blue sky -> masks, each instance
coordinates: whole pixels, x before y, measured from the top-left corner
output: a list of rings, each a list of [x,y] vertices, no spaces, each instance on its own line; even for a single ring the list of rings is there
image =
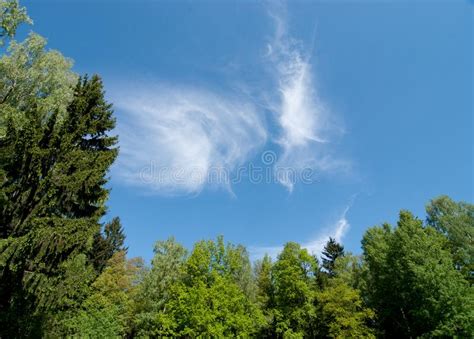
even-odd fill
[[[254,258],[266,251],[275,253],[285,241],[296,240],[316,252],[328,235],[335,236],[352,252],[360,253],[360,240],[366,228],[386,221],[395,223],[399,209],[405,208],[424,218],[424,206],[430,198],[446,193],[456,200],[473,201],[473,11],[472,3],[465,1],[412,2],[332,1],[302,1],[279,4],[249,1],[131,1],[23,1],[35,23],[32,29],[48,38],[49,46],[75,60],[74,70],[80,73],[98,73],[103,77],[108,99],[114,103],[120,137],[121,155],[111,171],[109,214],[121,216],[125,229],[130,256],[152,257],[153,242],[173,235],[188,247],[198,240],[223,234],[227,240],[246,245]],[[202,178],[217,168],[234,177],[240,168],[262,168],[271,180],[253,182],[245,177],[234,183],[209,181]],[[283,177],[277,180],[272,176],[280,167],[289,168],[298,179],[304,173],[311,173],[311,182],[290,182]],[[166,169],[164,176],[157,179],[156,171]]]

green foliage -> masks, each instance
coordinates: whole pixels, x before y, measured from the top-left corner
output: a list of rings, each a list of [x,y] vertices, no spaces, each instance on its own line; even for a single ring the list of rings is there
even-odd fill
[[[27,23],[31,24],[32,22],[28,16],[25,8],[20,6],[18,0],[0,0],[0,47],[3,46],[6,38],[12,38],[15,34],[18,26],[22,23]]]
[[[170,291],[172,286],[184,278],[187,253],[186,249],[176,242],[173,237],[165,241],[158,241],[155,246],[151,269],[144,277],[140,291],[137,297],[138,300],[136,321],[138,329],[145,333],[149,333],[153,332],[156,325],[153,320],[164,308],[165,304],[171,299]]]
[[[457,203],[446,196],[442,196],[430,201],[426,208],[427,214],[427,223],[443,235],[448,239],[447,248],[452,253],[455,266],[467,278],[472,286],[474,282],[474,205],[462,202]]]
[[[375,338],[374,331],[370,327],[375,315],[374,311],[365,307],[359,291],[351,287],[341,278],[335,278],[330,280],[327,287],[323,290],[317,292],[316,297],[318,308],[318,337],[341,338]]]
[[[5,321],[4,329],[22,326],[11,322],[5,314],[12,313],[18,307],[24,308],[25,299],[31,304],[31,313],[59,311],[66,307],[62,295],[58,293],[67,273],[65,263],[74,262],[79,255],[88,253],[92,246],[94,236],[100,229],[99,219],[105,214],[105,203],[108,193],[104,186],[107,181],[106,174],[117,153],[115,146],[116,138],[106,135],[115,126],[110,105],[106,103],[103,97],[102,83],[98,77],[80,79],[75,88],[66,89],[68,74],[64,65],[57,68],[52,68],[51,72],[65,71],[65,76],[53,75],[43,76],[53,83],[46,85],[44,93],[15,101],[13,95],[3,105],[16,108],[14,113],[6,115],[6,135],[0,139],[0,169],[1,177],[0,195],[2,202],[0,213],[0,281],[1,287],[0,306],[8,312],[2,312],[0,322]],[[36,58],[44,55],[38,47],[36,37],[32,36],[29,43],[19,49],[33,50],[32,64],[34,68]],[[88,263],[84,262],[83,268],[77,271],[77,280],[90,281]],[[65,107],[66,119],[59,119],[61,110]],[[55,108],[57,99],[64,106]],[[50,95],[57,98],[50,102]],[[42,80],[34,77],[33,82]],[[27,87],[31,85],[30,81],[26,81]],[[67,93],[62,99],[61,93]],[[70,99],[68,93],[74,94]]]
[[[97,279],[92,284],[88,295],[79,307],[72,308],[48,330],[48,335],[52,337],[59,337],[70,336],[107,338],[108,337],[121,337],[131,332],[135,304],[134,302],[138,287],[137,282],[143,270],[143,262],[137,259],[126,261],[124,252],[116,252],[109,261],[107,267]]]
[[[349,253],[345,253],[345,255],[336,259],[334,266],[334,276],[343,281],[351,287],[358,290],[362,291],[366,291],[366,283],[368,271],[367,265],[365,263],[362,256],[356,256]]]
[[[274,320],[273,328],[277,336],[293,337],[314,336],[315,332],[313,326],[315,319],[315,310],[314,306],[316,287],[315,275],[318,270],[317,260],[308,253],[306,249],[302,249],[298,243],[289,242],[284,247],[272,269],[273,289],[274,306],[273,310]]]
[[[160,322],[164,325],[159,333],[160,335],[185,336],[219,336],[248,336],[255,333],[258,329],[259,324],[263,319],[256,305],[250,302],[238,285],[230,279],[213,272],[212,277],[212,283],[208,283],[200,279],[187,283],[183,282],[173,285],[171,289],[173,295],[166,307],[166,311],[160,312]]]
[[[127,251],[127,249],[124,245],[125,239],[125,235],[119,218],[115,217],[109,222],[105,224],[103,232],[99,232],[95,235],[92,249],[90,255],[90,259],[98,272],[102,272],[113,255],[121,251]]]
[[[39,35],[31,33],[23,43],[12,41],[8,49],[8,53],[0,58],[0,137],[5,137],[7,126],[16,130],[20,130],[34,118],[37,124],[44,127],[51,123],[51,128],[58,128],[67,115],[67,108],[74,96],[74,86],[77,81],[77,76],[71,71],[72,61],[66,58],[56,51],[52,50],[46,50],[46,40]]]
[[[265,317],[265,326],[262,327],[259,333],[259,336],[264,337],[271,337],[274,332],[273,328],[270,325],[274,323],[273,311],[274,305],[274,293],[272,275],[272,261],[269,255],[265,255],[263,259],[256,261],[254,268],[255,272],[256,294],[256,300],[257,304],[262,311]]]
[[[367,284],[367,291],[370,303],[378,313],[382,328],[386,333],[394,336],[411,337],[424,335],[467,336],[472,332],[473,317],[472,291],[459,273],[454,268],[451,254],[445,250],[447,240],[432,228],[424,228],[421,221],[415,218],[409,212],[401,211],[397,229],[393,229],[388,225],[367,230],[362,243],[369,272]]]
[[[344,256],[344,248],[341,244],[337,243],[334,239],[330,237],[324,248],[322,252],[322,267],[329,276],[334,276],[334,267],[336,259],[340,257]]]
[[[264,322],[263,315],[254,302],[250,298],[248,277],[252,278],[248,257],[243,247],[229,244],[225,245],[221,236],[216,242],[210,241],[198,242],[188,257],[186,251],[172,239],[165,242],[159,242],[155,248],[155,257],[152,263],[152,268],[144,281],[141,301],[149,300],[137,315],[137,331],[139,335],[148,336],[248,336],[256,333]]]

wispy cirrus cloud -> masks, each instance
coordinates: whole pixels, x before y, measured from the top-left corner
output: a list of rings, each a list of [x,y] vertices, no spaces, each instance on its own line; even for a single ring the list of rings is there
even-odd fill
[[[230,172],[243,163],[266,142],[267,133],[263,120],[252,103],[243,101],[235,97],[219,95],[205,90],[188,87],[176,87],[165,85],[149,84],[145,86],[136,86],[126,95],[117,95],[116,106],[122,114],[118,127],[120,138],[121,155],[118,161],[118,174],[127,182],[161,194],[190,194],[199,192],[208,182],[208,175],[211,170],[222,168]],[[217,183],[224,184],[224,180]]]
[[[275,69],[278,97],[270,106],[281,129],[280,135],[276,139],[277,143],[281,146],[282,152],[275,167],[301,169],[310,167],[320,171],[329,171],[343,168],[348,166],[348,162],[333,158],[330,153],[330,142],[333,137],[342,134],[344,130],[319,97],[314,78],[314,70],[310,60],[312,49],[305,51],[301,42],[292,38],[288,31],[285,9],[280,6],[269,12],[275,24],[275,35],[267,47],[267,57]],[[291,192],[294,184],[289,177],[283,175],[279,177],[281,183]]]
[[[330,237],[335,239],[337,242],[342,243],[344,237],[350,227],[350,224],[347,218],[347,214],[351,208],[352,200],[344,210],[334,224],[323,230],[312,240],[302,243],[300,247],[307,249],[309,253],[319,257],[325,245]],[[258,246],[250,247],[249,250],[251,257],[260,259],[266,254],[275,259],[276,259],[278,255],[283,249],[283,245],[281,246]]]
[[[269,12],[274,24],[274,34],[267,45],[267,52],[263,59],[269,68],[267,76],[274,81],[264,81],[265,86],[255,95],[247,95],[244,83],[240,89],[223,93],[204,88],[197,88],[182,84],[146,83],[122,86],[125,90],[113,94],[115,105],[121,115],[118,124],[121,152],[116,168],[119,175],[127,183],[145,188],[151,192],[167,195],[195,194],[208,186],[223,186],[231,191],[230,182],[223,180],[216,182],[208,181],[211,170],[222,169],[225,174],[232,173],[238,166],[245,165],[256,153],[264,151],[263,146],[270,140],[280,146],[274,166],[274,174],[279,182],[292,192],[298,173],[308,169],[318,172],[331,172],[349,167],[347,162],[331,155],[331,142],[333,138],[343,133],[343,129],[320,98],[315,83],[313,66],[311,60],[312,50],[306,51],[302,43],[291,36],[288,29],[285,9],[281,7]],[[270,124],[264,122],[266,117]]]

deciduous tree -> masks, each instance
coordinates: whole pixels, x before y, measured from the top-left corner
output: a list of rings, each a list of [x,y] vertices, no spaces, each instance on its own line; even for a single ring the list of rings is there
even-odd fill
[[[427,214],[427,223],[448,239],[448,250],[452,253],[455,266],[469,281],[472,286],[474,283],[474,205],[463,202],[455,202],[446,196],[441,196],[430,201],[426,208]]]
[[[274,293],[274,329],[277,336],[295,336],[299,337],[315,335],[315,309],[314,305],[316,288],[315,275],[318,269],[317,260],[298,244],[293,242],[288,242],[285,246],[272,268],[272,274]]]
[[[381,323],[381,327],[387,336],[400,337],[437,336],[469,336],[473,331],[473,298],[472,290],[460,274],[454,267],[451,254],[446,250],[446,239],[432,228],[424,228],[423,223],[408,212],[402,210],[397,228],[393,229],[388,225],[369,229],[363,239],[364,256],[369,270],[367,289],[370,303],[376,310]]]

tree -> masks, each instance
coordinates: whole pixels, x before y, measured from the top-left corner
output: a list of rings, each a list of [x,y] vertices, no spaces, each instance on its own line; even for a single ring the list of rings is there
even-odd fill
[[[94,266],[99,273],[102,272],[108,262],[114,254],[122,251],[126,253],[127,249],[124,245],[125,239],[125,235],[119,218],[115,216],[112,221],[105,224],[103,231],[96,233],[90,256]]]
[[[0,0],[0,47],[3,46],[6,38],[12,38],[15,34],[18,26],[22,23],[32,23],[31,19],[28,16],[25,8],[20,6],[18,0]]]
[[[185,257],[185,251],[173,241],[164,244],[165,251],[159,251],[155,257],[149,276],[145,278],[144,295],[150,295],[150,304],[147,311],[138,315],[138,336],[209,336],[213,337],[232,336],[249,336],[256,333],[264,321],[263,317],[256,304],[250,300],[245,291],[246,281],[246,265],[248,258],[240,246],[225,245],[221,236],[217,242],[211,241],[203,241],[196,243],[189,257]],[[150,281],[156,281],[155,285],[145,282]]]
[[[34,117],[43,129],[50,124],[57,129],[62,122],[66,119],[68,106],[72,101],[74,94],[74,87],[77,81],[77,76],[71,71],[72,61],[66,58],[56,51],[52,50],[46,50],[46,40],[40,36],[32,33],[22,44],[12,41],[8,49],[8,53],[0,58],[0,138],[6,138],[7,121],[11,128],[18,130],[29,127],[23,125],[31,123]]]
[[[184,278],[185,270],[185,263],[187,256],[187,251],[183,246],[176,242],[174,238],[170,238],[165,241],[159,241],[155,244],[154,253],[155,253],[150,271],[145,276],[137,296],[137,308],[135,321],[138,333],[142,335],[156,335],[160,329],[160,325],[156,320],[171,297],[171,286]]]
[[[272,310],[274,307],[274,295],[272,275],[272,262],[271,257],[266,254],[263,259],[256,262],[255,265],[256,295],[256,300],[259,307],[262,311],[266,319],[265,326],[261,330],[258,337],[272,337],[273,333],[272,328],[269,326],[274,323],[274,316]]]
[[[143,269],[143,259],[137,258],[126,261],[125,252],[121,251],[114,254],[107,264],[106,268],[91,285],[89,294],[79,307],[69,310],[64,314],[60,314],[54,318],[55,322],[46,330],[48,337],[66,337],[70,336],[79,337],[123,337],[132,333],[135,296]]]
[[[16,331],[25,326],[12,320],[10,316],[24,311],[26,299],[32,310],[30,314],[51,312],[64,304],[57,294],[57,287],[65,274],[64,270],[79,254],[87,254],[100,227],[99,220],[104,214],[108,191],[105,187],[107,171],[117,155],[116,138],[108,135],[115,125],[110,104],[105,103],[101,80],[97,76],[80,79],[69,98],[67,63],[56,54],[49,58],[43,50],[44,45],[39,37],[31,36],[24,45],[12,50],[12,57],[16,55],[25,68],[20,73],[31,79],[12,84],[6,94],[11,93],[2,105],[7,105],[6,124],[6,135],[0,138],[0,169],[1,177],[0,196],[2,200],[2,208],[0,212],[0,254],[1,286],[0,307],[2,311],[2,329]],[[33,89],[36,96],[31,94],[21,97],[20,92]],[[51,62],[51,68],[43,68],[45,62]],[[60,60],[61,66],[54,66],[55,60]],[[58,69],[64,71],[62,75],[55,73]],[[30,58],[29,67],[27,62],[23,58]],[[44,86],[45,93],[38,90]],[[48,71],[53,72],[48,79]],[[58,78],[57,83],[50,79]],[[39,69],[33,71],[26,67]],[[46,73],[40,76],[41,71]]]
[[[315,275],[318,269],[316,259],[308,253],[306,249],[302,249],[299,244],[292,242],[288,242],[284,247],[272,269],[272,274],[274,293],[274,322],[273,327],[277,336],[314,336],[314,330],[313,326],[315,318],[314,298],[316,286],[315,279]]]
[[[334,276],[341,280],[351,287],[359,291],[366,291],[366,277],[368,273],[367,265],[364,261],[362,256],[356,256],[349,253],[345,253],[344,256],[338,257],[334,265]]]
[[[324,248],[322,252],[322,268],[324,268],[330,277],[334,276],[334,267],[336,259],[344,255],[344,247],[338,243],[336,241],[334,238],[330,237]]]
[[[468,280],[472,286],[474,283],[474,205],[463,202],[455,202],[446,196],[441,196],[430,201],[426,208],[427,214],[427,224],[433,228],[448,239],[447,245],[447,249],[452,253],[455,266]]]
[[[263,318],[256,305],[249,300],[239,286],[228,277],[212,272],[212,283],[199,279],[195,279],[190,283],[180,282],[172,286],[171,291],[173,296],[166,305],[166,310],[160,314],[161,329],[158,335],[173,336],[186,336],[195,337],[199,336],[222,337],[247,337],[256,334],[263,322]]]
[[[453,265],[451,254],[445,250],[446,240],[432,228],[424,228],[422,222],[406,211],[401,211],[397,229],[393,229],[388,225],[372,228],[367,231],[362,241],[365,259],[368,265],[367,292],[370,305],[377,311],[381,327],[387,336],[394,337],[439,336],[469,336],[473,331],[473,295],[472,290]]]
[[[271,274],[272,268],[272,264],[271,257],[266,254],[263,258],[255,263],[255,271],[257,290],[257,299],[260,304],[262,308],[268,308],[272,306],[273,290],[272,276]]]
[[[342,279],[337,277],[329,280],[328,285],[324,290],[317,292],[316,296],[318,311],[318,337],[331,338],[375,338],[374,332],[369,326],[375,316],[374,311],[364,306],[363,301],[358,290],[351,287]]]

